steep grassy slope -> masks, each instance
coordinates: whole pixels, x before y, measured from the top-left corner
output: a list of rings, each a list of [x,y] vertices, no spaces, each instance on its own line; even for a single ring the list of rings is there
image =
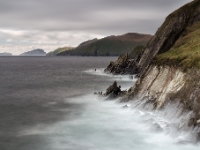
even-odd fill
[[[140,45],[136,47],[129,53],[129,58],[132,59],[136,59],[137,56],[138,58],[140,54],[141,56],[143,49],[146,47],[144,45]]]
[[[65,51],[74,49],[74,47],[61,47],[63,48],[59,48],[55,50],[48,53],[47,54],[46,56],[56,56],[57,54],[62,52]]]
[[[156,57],[156,63],[160,65],[165,65],[182,67],[185,69],[192,68],[194,67],[200,69],[200,22],[199,22],[187,28],[186,29],[183,33],[181,38],[178,39],[173,47],[168,51],[157,56]]]
[[[159,54],[165,53],[166,52],[170,50],[174,46],[177,41],[186,36],[191,32],[191,28],[194,32],[194,29],[196,23],[197,25],[200,20],[200,2],[199,0],[195,0],[183,6],[172,13],[167,17],[165,21],[147,45],[141,58],[138,62],[136,67],[140,76],[145,73],[145,72],[154,58]]]
[[[165,109],[168,105],[170,109],[177,104],[176,112],[179,112],[180,112],[175,120],[178,120],[182,114],[184,119],[178,121],[174,124],[177,128],[178,131],[185,130],[189,130],[194,136],[191,142],[200,142],[200,0],[195,0],[185,5],[168,16],[162,26],[160,27],[155,35],[147,45],[141,57],[133,69],[138,68],[139,70],[139,78],[134,86],[129,91],[128,100],[138,99],[144,102],[144,105],[152,106],[152,109]],[[188,114],[188,118],[184,116]],[[176,116],[176,113],[172,115]]]
[[[124,35],[118,36],[112,36],[106,37],[102,39],[98,40],[96,39],[85,42],[81,44],[76,48],[72,50],[68,51],[64,51],[59,53],[58,55],[71,55],[90,56],[118,56],[123,53],[130,53],[130,51],[134,49],[136,46],[141,45],[146,45],[146,44],[152,36],[150,35],[134,33],[129,33]]]

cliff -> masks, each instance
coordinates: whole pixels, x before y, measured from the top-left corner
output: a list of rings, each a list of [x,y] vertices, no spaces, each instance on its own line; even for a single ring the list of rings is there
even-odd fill
[[[141,45],[133,49],[130,53],[124,54],[124,53],[120,55],[118,59],[115,62],[111,61],[110,63],[104,71],[104,72],[109,73],[116,74],[114,75],[121,74],[135,74],[133,73],[137,72],[136,67],[135,68],[138,59],[140,58],[142,53],[144,49],[144,47],[145,46]]]
[[[147,34],[132,33],[128,33],[123,35],[117,36],[110,36],[100,39],[95,39],[87,41],[82,43],[77,47],[72,50],[63,51],[57,54],[59,56],[68,56],[68,55],[72,56],[76,55],[81,56],[118,56],[122,54],[123,53],[130,53],[130,51],[134,49],[136,46],[141,45],[146,45],[149,40],[152,36]]]
[[[197,23],[200,21],[200,10],[199,8],[200,2],[199,0],[195,0],[190,3],[185,5],[168,16],[165,21],[147,45],[142,56],[137,65],[140,75],[142,75],[145,71],[154,57],[158,54],[160,54],[170,50],[179,39],[187,35],[187,28],[188,28]]]
[[[138,72],[140,77],[134,86],[129,94],[129,99],[136,99],[145,100],[147,104],[151,104],[154,109],[162,109],[169,103],[177,103],[182,106],[180,107],[182,114],[186,112],[191,114],[188,118],[183,121],[181,127],[179,124],[179,128],[183,128],[190,127],[194,129],[194,135],[196,140],[200,141],[200,129],[199,131],[200,123],[200,73],[199,67],[200,61],[200,40],[199,36],[200,20],[200,0],[196,0],[188,4],[187,4],[169,15],[163,24],[158,30],[154,37],[150,41],[147,45],[143,53],[141,58],[136,65],[139,71]]]
[[[180,122],[174,122],[174,124],[177,128],[177,130],[191,130],[194,136],[195,141],[200,141],[200,69],[200,40],[199,36],[200,30],[200,0],[194,0],[175,11],[167,17],[165,21],[144,49],[139,59],[136,59],[132,68],[132,73],[138,73],[138,79],[135,85],[129,89],[127,97],[122,100],[139,100],[144,106],[150,106],[154,110],[164,110],[167,106],[171,108],[174,104],[178,105],[176,112],[172,114],[171,119],[174,117]],[[165,111],[164,114],[169,114],[169,111]],[[183,116],[180,121],[180,116]]]
[[[139,100],[145,102],[144,105],[145,107],[147,105],[151,107],[155,110],[161,110],[165,108],[169,103],[171,108],[175,104],[179,105],[177,112],[180,112],[178,116],[179,117],[186,114],[189,114],[189,116],[184,118],[181,122],[174,124],[180,129],[192,128],[194,133],[193,133],[195,138],[194,141],[200,141],[200,128],[199,130],[200,124],[200,69],[189,69],[185,72],[178,68],[166,66],[161,66],[151,65],[142,77],[139,78],[135,85],[131,89],[128,96],[128,100]],[[171,119],[175,119],[173,117],[178,115],[174,113]],[[170,112],[165,112],[166,114],[170,114]]]

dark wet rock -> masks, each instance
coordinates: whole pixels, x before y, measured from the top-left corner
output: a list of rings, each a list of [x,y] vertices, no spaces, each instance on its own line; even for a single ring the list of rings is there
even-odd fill
[[[94,92],[94,95],[97,95],[104,96],[103,92]]]
[[[123,54],[121,55],[120,56],[116,62],[111,61],[107,68],[106,67],[105,72],[116,74],[124,74],[125,72],[125,68],[127,67],[128,63],[128,55]]]
[[[110,86],[107,88],[105,95],[107,96],[112,93],[117,96],[121,91],[121,86],[117,86],[117,82],[115,80],[114,83]]]
[[[130,54],[126,53],[128,54],[121,54],[117,60],[115,62],[111,61],[107,68],[103,71],[107,73],[118,74],[134,74],[138,73],[137,66],[138,63],[137,62],[141,56],[142,54],[142,52],[144,48],[144,46],[140,46],[136,47]]]
[[[132,68],[135,68],[136,63],[135,63],[134,59],[130,59],[128,56],[128,53],[127,55],[123,54],[121,55],[120,56],[117,61],[113,62],[114,61],[111,61],[107,68],[104,70],[106,73],[119,74],[135,74],[137,71]]]
[[[106,93],[101,95],[108,96],[109,100],[110,99],[121,97],[127,94],[127,91],[123,91],[121,90],[121,86],[120,85],[118,86],[116,81],[114,81],[112,85],[111,85],[106,89]]]

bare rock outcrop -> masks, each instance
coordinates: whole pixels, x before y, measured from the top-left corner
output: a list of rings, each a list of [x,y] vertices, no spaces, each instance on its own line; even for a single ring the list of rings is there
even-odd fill
[[[113,99],[125,96],[127,93],[127,91],[125,91],[121,90],[121,86],[120,85],[118,86],[116,81],[114,81],[112,85],[111,85],[107,88],[105,93],[103,95],[107,97],[109,98],[107,99]]]
[[[117,61],[113,62],[112,60],[106,69],[104,71],[108,73],[117,74],[133,74],[137,71],[133,69],[136,63],[135,63],[134,59],[130,59],[127,53],[126,55],[124,54],[123,54],[121,55],[120,56]]]
[[[155,63],[156,57],[161,54],[165,54],[173,48],[175,44],[178,40],[195,31],[199,34],[199,28],[194,28],[190,31],[191,28],[195,25],[200,25],[200,0],[194,0],[175,11],[168,16],[165,21],[153,37],[149,42],[138,59],[135,59],[133,65],[130,65],[131,71],[133,73],[138,73],[139,78],[135,85],[130,90],[127,94],[128,100],[145,100],[147,104],[151,104],[155,110],[159,110],[164,108],[168,103],[176,103],[180,104],[179,111],[183,114],[188,111],[190,115],[183,119],[178,126],[179,129],[189,127],[194,128],[194,135],[199,142],[200,138],[200,73],[199,66],[200,59],[196,59],[198,60],[197,66],[194,66],[185,70],[177,65],[173,65],[161,64]],[[128,56],[124,56],[119,58],[117,62],[111,63],[108,68],[110,68],[110,72],[117,73],[121,72],[123,75],[128,65]],[[191,53],[188,55],[195,55],[200,56],[198,51],[194,53],[191,48]],[[194,49],[199,49],[200,45],[198,44],[193,45]],[[187,45],[187,39],[181,45]],[[193,36],[186,37],[193,39]],[[193,40],[199,40],[198,36],[197,38]],[[175,51],[174,53],[178,53],[180,51]],[[174,57],[172,52],[171,57]]]
[[[119,74],[134,74],[138,73],[137,64],[137,63],[140,59],[142,54],[143,49],[144,51],[144,46],[142,45],[140,45],[138,46],[132,50],[129,54],[124,54],[124,53],[119,56],[119,57],[115,62],[111,61],[107,68],[104,71],[104,72],[109,73],[116,74],[114,75]]]

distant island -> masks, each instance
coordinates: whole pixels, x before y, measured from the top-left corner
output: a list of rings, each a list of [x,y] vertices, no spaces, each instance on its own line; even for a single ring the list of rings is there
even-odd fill
[[[135,48],[138,46],[145,46],[152,37],[153,36],[148,34],[132,33],[127,33],[127,34],[116,36],[110,36],[100,39],[94,39],[83,42],[78,46],[76,48],[68,47],[59,48],[54,51],[47,54],[47,56],[118,56],[122,54],[123,53],[129,53]]]
[[[0,56],[12,56],[12,54],[11,53],[3,52],[4,53],[0,53]]]
[[[36,49],[26,52],[23,53],[19,55],[21,56],[46,56],[46,52],[42,49]]]

